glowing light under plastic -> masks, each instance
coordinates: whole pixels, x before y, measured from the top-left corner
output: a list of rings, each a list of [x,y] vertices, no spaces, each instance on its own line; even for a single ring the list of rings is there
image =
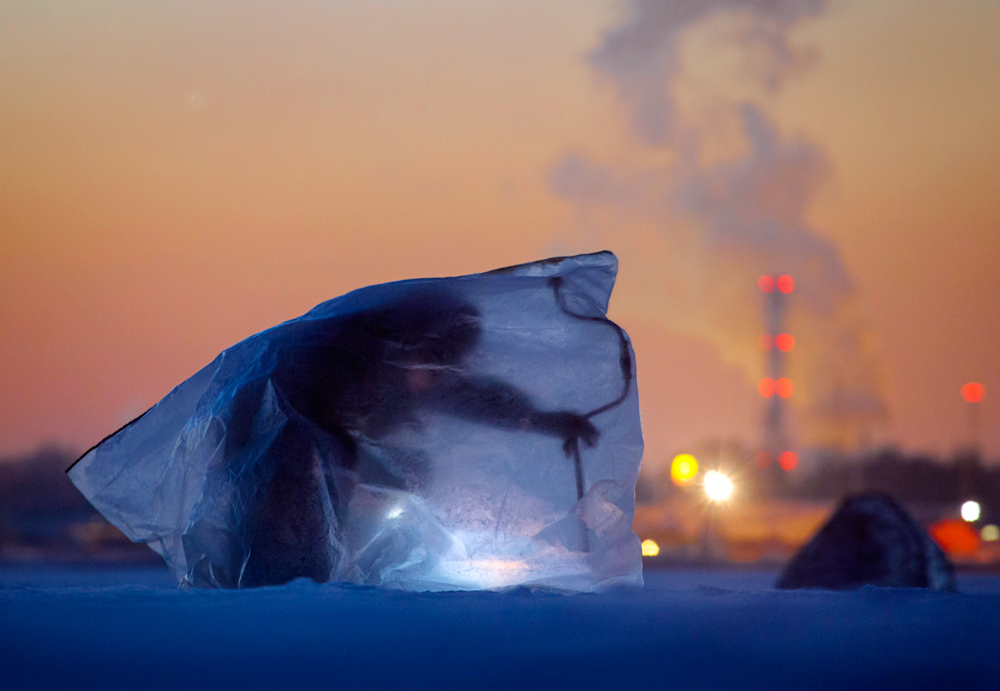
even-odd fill
[[[728,500],[731,496],[733,492],[733,485],[730,479],[720,472],[712,470],[706,473],[704,479],[704,487],[706,494],[711,501],[716,502],[723,502]]]

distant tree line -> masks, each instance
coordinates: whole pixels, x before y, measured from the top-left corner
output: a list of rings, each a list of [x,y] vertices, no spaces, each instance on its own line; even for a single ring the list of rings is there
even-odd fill
[[[21,516],[39,517],[62,516],[69,518],[86,519],[96,513],[84,497],[70,481],[65,472],[78,455],[67,448],[51,446],[20,456],[0,459],[0,516],[6,517]]]
[[[986,505],[1000,508],[1000,466],[985,466],[974,454],[959,455],[946,463],[928,456],[912,456],[888,447],[866,457],[846,461],[832,454],[821,456],[816,470],[802,478],[801,482],[788,485],[785,494],[790,497],[816,499],[835,498],[849,492],[876,490],[885,492],[904,502],[932,502],[957,504],[969,499],[975,499]]]

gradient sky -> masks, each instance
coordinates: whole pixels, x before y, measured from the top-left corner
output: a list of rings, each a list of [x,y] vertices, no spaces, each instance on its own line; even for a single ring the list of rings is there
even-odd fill
[[[711,338],[676,317],[674,285],[691,279],[676,267],[673,230],[626,218],[593,219],[553,190],[552,170],[570,152],[636,169],[667,154],[636,145],[622,101],[586,59],[607,29],[622,21],[626,4],[593,0],[382,0],[311,2],[56,2],[9,0],[0,9],[0,453],[16,453],[50,440],[85,448],[152,404],[230,344],[355,287],[402,278],[469,273],[558,254],[611,248],[622,262],[611,314],[631,333],[636,348],[648,459],[663,459],[714,434],[756,443],[762,411],[752,339]],[[848,308],[874,353],[873,376],[889,410],[872,441],[946,455],[967,442],[966,407],[958,392],[964,381],[982,381],[988,392],[980,411],[984,452],[1000,457],[1000,127],[1000,4],[990,0],[857,0],[834,2],[820,15],[793,26],[790,37],[812,57],[776,91],[752,96],[785,138],[809,140],[828,160],[828,172],[805,212],[811,229],[837,247],[854,285]],[[723,59],[701,51],[694,32],[687,48],[692,70],[706,84],[728,79]]]

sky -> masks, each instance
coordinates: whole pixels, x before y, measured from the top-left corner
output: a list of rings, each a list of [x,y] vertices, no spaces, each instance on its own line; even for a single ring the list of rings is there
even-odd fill
[[[80,2],[11,0],[0,6],[0,426],[0,454],[19,453],[52,441],[84,450],[149,406],[231,344],[354,288],[390,280],[471,273],[555,255],[611,249],[621,262],[610,313],[634,339],[648,464],[716,438],[759,444],[764,404],[755,384],[764,373],[762,298],[755,284],[760,273],[794,273],[787,326],[797,342],[789,357],[791,428],[799,447],[875,448],[886,444],[947,457],[970,443],[969,408],[958,392],[966,381],[983,382],[987,397],[979,406],[979,440],[986,457],[1000,458],[1000,189],[994,166],[1000,155],[1000,5],[990,0],[678,0],[670,4],[643,0],[458,0]]]

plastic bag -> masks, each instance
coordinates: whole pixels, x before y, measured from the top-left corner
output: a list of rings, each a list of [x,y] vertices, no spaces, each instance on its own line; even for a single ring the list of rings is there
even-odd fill
[[[161,554],[182,585],[231,588],[279,584],[300,577],[418,590],[475,589],[527,585],[586,592],[642,583],[640,545],[631,527],[642,442],[633,352],[625,332],[604,317],[618,268],[614,254],[604,252],[549,260],[458,278],[412,280],[367,287],[318,305],[312,311],[233,345],[140,417],[90,450],[69,471],[70,479],[111,523]]]

